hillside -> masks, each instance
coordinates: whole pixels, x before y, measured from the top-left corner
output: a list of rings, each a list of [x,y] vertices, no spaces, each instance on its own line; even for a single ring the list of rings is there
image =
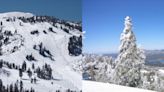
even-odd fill
[[[7,13],[1,13],[0,16],[0,79],[5,87],[6,88],[2,87],[3,90],[9,88],[12,84],[16,89],[17,85],[19,90],[29,90],[33,89],[37,92],[56,92],[60,91],[64,92],[68,90],[79,91],[81,90],[81,72],[77,66],[81,60],[82,46],[82,29],[80,23],[71,22],[57,19],[53,17],[47,16],[37,16],[33,14],[29,13],[17,12],[11,12]]]

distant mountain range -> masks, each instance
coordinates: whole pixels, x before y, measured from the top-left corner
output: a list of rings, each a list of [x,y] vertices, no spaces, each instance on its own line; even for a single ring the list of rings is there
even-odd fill
[[[164,49],[160,50],[145,50],[146,58],[146,60],[145,64],[151,66],[155,66],[164,67]],[[102,54],[108,56],[113,56],[111,57],[116,58],[118,54],[116,53],[112,53],[108,54]]]
[[[144,64],[154,66],[164,67],[164,50],[145,50],[146,58],[146,63]]]

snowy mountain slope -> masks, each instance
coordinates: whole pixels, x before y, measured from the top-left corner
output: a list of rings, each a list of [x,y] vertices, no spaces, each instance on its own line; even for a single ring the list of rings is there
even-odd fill
[[[36,16],[30,13],[16,12],[11,12],[5,13],[0,14],[0,24],[1,22],[0,29],[0,59],[3,64],[1,71],[8,71],[10,76],[4,75],[7,73],[1,72],[0,75],[0,79],[2,79],[4,85],[14,84],[17,80],[20,81],[22,80],[25,88],[27,89],[34,88],[36,92],[56,92],[56,90],[65,91],[68,89],[79,91],[81,90],[81,73],[72,68],[72,66],[76,66],[75,63],[80,61],[82,57],[81,55],[82,43],[82,39],[81,24],[70,22],[64,21],[47,16]],[[30,69],[32,73],[32,77],[28,77],[28,69]],[[19,75],[19,70],[23,70],[23,74],[22,79]],[[38,81],[34,84],[29,82],[34,78]],[[26,69],[24,70],[22,69],[24,61],[26,64]],[[39,74],[38,70],[42,72]],[[9,66],[14,65],[11,67]],[[47,74],[47,76],[44,75]]]
[[[141,89],[135,88],[122,86],[113,84],[105,83],[98,82],[88,81],[83,81],[83,92],[154,92],[156,91],[152,91]]]

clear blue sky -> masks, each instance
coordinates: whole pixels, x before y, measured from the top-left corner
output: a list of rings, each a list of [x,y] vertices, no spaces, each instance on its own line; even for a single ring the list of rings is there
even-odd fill
[[[83,5],[82,10],[83,14],[82,18],[83,24],[83,31],[86,31],[84,42],[84,52],[95,53],[111,53],[116,52],[118,51],[118,47],[120,43],[120,35],[123,30],[124,26],[124,17],[128,15],[132,18],[133,24],[133,30],[135,34],[137,39],[137,43],[142,45],[141,46],[145,49],[164,49],[164,0],[83,0]]]
[[[54,16],[58,18],[67,20],[76,21],[81,21],[82,15],[82,1],[80,0],[1,0],[0,3],[0,11],[1,13],[4,12],[16,11],[29,12],[39,15],[47,15]]]

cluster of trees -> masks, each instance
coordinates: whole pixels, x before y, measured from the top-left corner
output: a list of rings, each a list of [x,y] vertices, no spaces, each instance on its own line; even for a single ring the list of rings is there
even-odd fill
[[[16,65],[14,64],[16,63],[10,63],[1,59],[0,62],[0,68],[2,68],[4,66],[8,67],[10,69],[19,69],[20,66]]]
[[[79,56],[82,52],[82,36],[76,37],[77,36],[72,36],[71,38],[70,36],[68,47],[69,53],[70,55]]]
[[[9,36],[10,36],[14,35],[10,32],[12,31],[6,30],[3,32],[2,33],[3,27],[3,22],[1,20],[0,25],[0,55],[2,55],[2,48],[1,48],[3,44],[7,44],[9,41]]]
[[[29,77],[30,79],[32,75],[32,72],[30,68],[26,71]],[[23,75],[23,71],[24,73],[23,69],[19,69],[19,76],[22,77]]]
[[[69,30],[65,28],[63,28],[63,32],[64,31],[67,33],[69,33]]]
[[[112,57],[108,56],[97,55],[87,54],[86,54],[84,59],[83,66],[83,79],[87,80],[91,80],[104,82],[108,81],[109,83],[111,80],[111,76],[112,76],[111,72],[113,68],[113,61]]]
[[[69,89],[67,89],[66,92],[76,92],[76,91]],[[60,90],[56,90],[56,92],[62,92]],[[80,92],[82,92],[81,90]]]
[[[52,72],[52,67],[51,69],[50,65],[46,64],[41,67],[43,68],[38,67],[36,70],[37,76],[38,77],[42,79],[50,80],[53,79]]]
[[[15,22],[16,19],[20,17],[12,16],[14,17],[6,17],[6,21],[9,22]]]
[[[38,30],[35,30],[30,32],[32,35],[37,34],[38,36],[39,32]]]
[[[5,86],[4,87],[3,82],[0,78],[0,92],[36,92],[34,88],[31,87],[30,89],[24,88],[23,85],[23,81],[18,81],[18,80],[13,84],[12,84]],[[69,89],[68,89],[64,92],[76,92],[76,91]],[[62,92],[60,90],[56,90],[56,92]],[[80,92],[82,92],[81,90]]]
[[[32,23],[41,22],[47,22],[51,23],[54,27],[57,27],[56,24],[57,23],[61,24],[70,29],[71,30],[76,29],[82,32],[82,29],[81,24],[76,23],[76,25],[72,25],[72,24],[66,21],[62,20],[60,20],[56,18],[49,16],[34,16],[29,18],[21,17],[17,18],[19,19],[26,23],[28,22]],[[67,32],[69,31],[65,31],[65,28],[64,31],[66,32]]]
[[[25,61],[24,61],[21,68],[19,68],[19,75],[22,79],[23,73],[24,72],[26,72],[31,80],[31,83],[36,83],[36,77],[32,78],[31,78],[33,74],[32,70],[29,68],[27,70],[27,65]],[[35,69],[35,66],[33,62],[32,67],[33,71],[37,71]]]
[[[59,21],[60,20],[53,17],[49,16],[34,16],[29,18],[21,17],[17,18],[19,19],[26,23],[28,22],[32,23],[41,22],[47,22],[55,24],[55,23]]]
[[[12,31],[5,30],[5,31],[1,36],[1,41],[3,38],[3,42],[6,46],[9,42],[9,37],[14,35],[10,32]]]
[[[82,31],[82,29],[81,24],[73,25],[67,22],[62,22],[62,24],[63,24],[70,29],[76,29],[80,31],[81,33]]]
[[[57,33],[53,30],[52,26],[51,28],[50,26],[48,30],[53,33]]]
[[[163,88],[164,82],[164,77],[163,72],[158,69],[160,68],[154,67],[145,66],[145,72],[142,72],[141,75],[141,79],[143,82],[142,83],[142,87],[140,87],[146,89],[150,90],[154,90],[158,92],[164,92],[164,86]]]
[[[48,50],[44,47],[42,42],[38,45],[34,45],[33,48],[34,49],[39,51],[39,54],[43,56],[43,57],[47,57],[54,61],[53,57],[50,51]]]
[[[36,60],[32,54],[28,55],[27,54],[26,59],[29,61],[36,61]]]
[[[33,88],[29,89],[27,89],[23,88],[23,83],[21,80],[19,83],[17,79],[17,82],[13,84],[7,85],[7,87],[3,85],[3,83],[1,79],[0,80],[0,92],[35,92],[35,90]]]
[[[0,55],[2,55],[2,48],[1,48],[3,45],[7,45],[11,43],[12,40],[9,39],[12,37],[18,35],[21,37],[18,33],[17,35],[16,29],[14,33],[13,33],[9,30],[4,30],[4,32],[2,32],[3,28],[3,22],[0,22],[0,51]],[[12,48],[10,52],[12,53],[16,51],[21,45],[24,45],[22,44],[23,40],[21,38],[22,41],[20,46],[14,46],[13,50]],[[9,51],[8,50],[8,52],[9,52]]]
[[[8,30],[5,30],[4,35],[8,36],[12,36],[13,34],[14,33],[10,33],[12,32]]]
[[[3,68],[1,67],[6,66],[11,69],[17,69],[18,70],[19,68],[19,76],[22,77],[23,76],[23,72],[26,72],[31,80],[31,83],[36,83],[37,79],[36,81],[36,77],[32,78],[31,78],[33,74],[32,70],[29,68],[27,70],[27,65],[25,61],[23,62],[22,66],[15,65],[14,63],[10,63],[2,60],[0,60],[0,68]],[[46,64],[42,66],[42,68],[39,67],[35,69],[35,66],[33,62],[32,67],[33,70],[35,74],[36,73],[39,78],[49,80],[53,78],[52,73],[52,67],[51,69],[50,65]]]
[[[76,91],[69,89],[67,89],[66,92],[76,92]],[[81,90],[80,92],[82,92]]]
[[[36,83],[37,79],[36,81],[36,77],[32,78],[31,78],[33,74],[34,73],[38,74],[37,75],[37,77],[40,77],[38,78],[49,80],[53,78],[52,73],[52,67],[51,69],[50,65],[46,64],[42,66],[42,68],[39,67],[35,69],[35,66],[33,62],[32,67],[32,68],[34,72],[33,72],[32,71],[29,67],[27,70],[27,66],[25,61],[24,61],[21,68],[19,68],[19,76],[22,77],[23,76],[23,72],[26,72],[31,80],[31,83]]]

